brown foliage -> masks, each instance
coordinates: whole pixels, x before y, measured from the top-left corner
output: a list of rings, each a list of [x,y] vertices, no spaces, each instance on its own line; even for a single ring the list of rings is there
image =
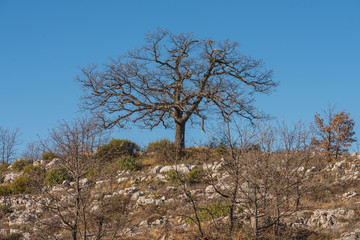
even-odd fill
[[[353,137],[355,133],[353,129],[355,124],[354,120],[350,118],[350,114],[344,111],[338,113],[334,113],[334,109],[330,107],[329,108],[328,112],[325,112],[325,116],[322,118],[318,112],[314,117],[315,125],[316,129],[315,131],[316,137],[312,137],[312,145],[314,149],[323,152],[330,157],[334,154],[336,159],[340,153],[348,152],[348,147],[357,140]]]

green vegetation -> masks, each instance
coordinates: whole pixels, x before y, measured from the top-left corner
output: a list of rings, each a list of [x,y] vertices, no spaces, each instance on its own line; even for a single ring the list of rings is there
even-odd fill
[[[133,155],[135,151],[139,149],[138,145],[135,143],[125,139],[112,139],[109,143],[98,148],[97,153],[97,157],[102,159],[111,160],[121,157],[125,155]]]
[[[51,185],[61,184],[63,181],[67,180],[71,181],[72,179],[72,178],[69,172],[66,168],[60,167],[62,168],[57,168],[50,170],[47,173],[46,171],[45,182]]]
[[[43,152],[42,155],[42,159],[47,160],[53,160],[54,158],[58,158],[57,157],[56,153],[50,152]]]
[[[154,158],[159,162],[163,164],[168,164],[174,161],[175,159],[176,147],[174,142],[169,141],[171,140],[166,139],[162,139],[154,142],[150,142],[147,147],[146,150],[147,153],[151,153]]]
[[[23,171],[24,175],[32,176],[36,175],[40,175],[44,172],[42,167],[38,165],[39,166],[35,166],[32,164],[30,164],[25,167],[24,167]]]
[[[9,205],[1,204],[0,205],[0,219],[4,217],[7,213],[11,213],[13,211],[7,206]]]
[[[30,177],[24,176],[23,175],[14,180],[14,181],[11,185],[12,193],[15,194],[28,192],[29,187],[31,183]]]
[[[23,237],[21,233],[11,233],[13,234],[5,235],[0,235],[0,240],[19,240],[23,238],[21,237]]]
[[[122,170],[126,170],[135,171],[140,170],[142,166],[141,165],[134,157],[130,156],[125,156],[119,159],[118,160],[119,169]]]
[[[199,209],[198,214],[199,219],[201,222],[206,221],[208,221],[214,218],[223,217],[225,217],[229,215],[229,203],[227,202],[216,201],[208,206],[203,207]],[[193,216],[192,215],[191,218],[185,218],[185,223],[190,224],[194,224],[193,220],[192,219],[190,219],[195,217]],[[242,210],[240,209],[239,209],[238,212]]]
[[[175,144],[168,139],[162,139],[154,142],[150,142],[147,147],[146,151],[149,152],[160,152],[166,150],[168,151],[172,149],[175,149]]]
[[[17,160],[13,163],[12,168],[14,170],[18,172],[22,171],[26,166],[30,164],[29,160],[25,159],[20,159],[18,160]]]
[[[201,182],[202,177],[203,179],[204,174],[202,170],[197,168],[193,168],[189,173],[184,174],[177,172],[174,170],[170,170],[167,174],[169,181],[175,184],[179,184],[180,183],[180,179],[186,183],[193,184]]]

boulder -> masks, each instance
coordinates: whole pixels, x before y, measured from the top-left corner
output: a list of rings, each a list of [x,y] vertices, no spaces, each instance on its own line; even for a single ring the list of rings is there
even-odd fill
[[[61,161],[61,159],[57,158],[55,158],[47,164],[46,165],[46,169],[49,170],[55,168],[60,167],[62,166]]]
[[[321,228],[333,228],[342,225],[338,220],[340,218],[344,219],[348,219],[354,217],[355,215],[354,210],[348,210],[343,208],[339,208],[337,209],[326,209],[328,210],[322,209],[317,209],[313,214],[306,224],[310,226],[310,227]]]
[[[14,172],[6,174],[4,176],[4,182],[10,182],[10,183],[12,182],[21,175],[21,173],[17,173]]]
[[[159,173],[161,169],[163,166],[161,165],[157,165],[159,166],[155,166],[154,168],[150,170],[150,174],[155,174]]]
[[[346,233],[342,233],[340,237],[341,238],[335,239],[338,240],[360,240],[360,232],[344,232]]]
[[[182,165],[177,165],[165,166],[161,168],[159,172],[163,174],[168,172],[172,170],[178,171],[180,173],[185,174],[190,172],[191,167],[189,165],[185,164],[180,164]]]

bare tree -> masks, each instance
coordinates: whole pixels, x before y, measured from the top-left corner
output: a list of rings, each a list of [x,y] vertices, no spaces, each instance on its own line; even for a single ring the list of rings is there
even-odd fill
[[[14,159],[16,155],[16,147],[19,143],[19,142],[18,138],[20,134],[19,129],[16,129],[12,131],[6,128],[4,128],[0,126],[0,158],[2,163],[8,163],[14,160]]]
[[[239,49],[239,43],[227,40],[223,41],[214,41],[210,39],[197,39],[191,33],[175,35],[166,30],[160,30],[146,35],[146,42],[144,46],[116,59],[112,59],[109,63],[100,68],[94,65],[82,69],[83,75],[77,78],[82,85],[84,92],[84,106],[93,111],[99,111],[103,113],[103,119],[106,127],[118,126],[122,127],[130,122],[137,123],[144,127],[153,128],[162,124],[165,128],[176,126],[175,141],[179,153],[185,148],[185,126],[188,122],[201,124],[204,130],[204,121],[208,119],[210,115],[217,113],[225,118],[234,114],[250,119],[258,118],[262,116],[252,105],[254,93],[269,93],[276,84],[272,79],[272,71],[266,70],[261,60],[256,60],[241,53]]]
[[[72,184],[68,183],[57,187],[55,191],[51,186],[42,190],[44,197],[43,204],[48,212],[50,218],[44,218],[36,223],[36,226],[43,229],[64,230],[70,232],[72,239],[87,239],[91,236],[101,240],[105,235],[111,239],[110,234],[113,238],[119,229],[125,215],[119,215],[122,219],[111,217],[115,210],[125,213],[126,207],[122,205],[118,206],[105,197],[104,193],[93,194],[94,184],[89,181],[85,176],[92,170],[99,167],[105,156],[100,157],[95,154],[95,150],[102,145],[108,140],[108,136],[94,119],[80,118],[73,122],[61,121],[58,126],[50,130],[48,141],[42,143],[46,151],[55,153],[61,166],[67,169],[73,180]],[[126,203],[119,199],[118,203]],[[93,203],[98,203],[97,207],[94,207]],[[45,234],[44,238],[49,237]]]
[[[209,173],[209,178],[216,192],[229,203],[229,237],[232,236],[235,225],[238,220],[234,210],[241,206],[244,210],[244,214],[249,218],[254,231],[255,238],[259,238],[264,230],[272,226],[276,235],[281,220],[299,210],[300,200],[308,189],[303,185],[307,178],[303,169],[308,164],[311,159],[309,148],[309,137],[310,131],[304,127],[301,123],[297,123],[290,127],[284,125],[274,128],[269,125],[263,124],[259,124],[251,126],[235,124],[232,128],[228,121],[226,131],[228,142],[228,153],[225,159],[225,168],[230,177],[229,181],[225,182]],[[259,146],[254,149],[253,146]]]
[[[32,142],[28,143],[26,148],[21,155],[21,157],[27,159],[31,161],[34,161],[41,158],[41,146],[39,142],[33,141],[35,142]]]

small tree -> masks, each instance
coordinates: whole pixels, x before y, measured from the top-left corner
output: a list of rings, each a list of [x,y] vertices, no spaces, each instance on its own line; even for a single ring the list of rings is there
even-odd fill
[[[246,222],[242,217],[249,218],[255,239],[263,239],[267,233],[266,229],[273,228],[274,235],[280,235],[281,220],[290,216],[300,209],[300,201],[308,190],[305,183],[308,179],[303,168],[309,164],[312,159],[309,150],[309,129],[299,122],[292,125],[280,124],[275,128],[269,124],[259,123],[252,125],[241,123],[234,120],[226,123],[225,130],[220,132],[219,139],[225,140],[227,153],[224,157],[224,168],[228,175],[228,179],[221,179],[208,168],[208,181],[212,183],[213,188],[222,198],[228,208],[229,234],[228,239],[232,239],[239,227]],[[243,209],[242,214],[236,213],[238,209]]]
[[[58,190],[54,192],[51,187],[41,189],[44,196],[43,204],[51,218],[50,219],[42,219],[35,223],[35,226],[41,229],[38,233],[37,239],[42,238],[48,239],[48,236],[57,231],[64,230],[70,234],[69,239],[89,239],[89,236],[96,236],[96,239],[101,239],[116,234],[119,230],[124,222],[126,206],[122,205],[118,206],[117,210],[121,210],[119,218],[111,217],[116,205],[112,204],[111,199],[107,199],[105,193],[93,194],[94,185],[86,177],[87,174],[102,164],[106,154],[102,157],[97,156],[95,151],[100,146],[107,142],[108,136],[94,119],[80,118],[73,122],[62,121],[58,126],[50,130],[49,137],[47,141],[43,143],[44,151],[55,153],[64,171],[50,173],[58,176],[52,176],[48,178],[49,182],[54,184],[70,177],[73,182],[69,185],[65,184],[58,186]],[[96,210],[93,208],[92,203],[98,203]],[[62,176],[66,174],[70,176]],[[123,204],[127,204],[124,200]]]
[[[344,111],[337,113],[334,112],[334,107],[329,107],[328,111],[324,113],[324,117],[321,117],[319,113],[314,116],[315,128],[315,134],[316,136],[312,138],[312,144],[314,148],[325,153],[326,155],[330,157],[335,154],[335,158],[337,159],[339,154],[343,153],[348,151],[348,147],[357,140],[354,137],[355,133],[353,129],[355,124],[354,120],[350,118],[350,114]]]
[[[99,111],[103,113],[105,126],[110,127],[117,125],[122,127],[130,122],[137,123],[151,129],[159,125],[166,127],[176,127],[175,142],[179,154],[185,146],[185,126],[187,122],[204,124],[210,114],[218,113],[225,118],[232,114],[251,119],[257,118],[261,116],[252,105],[254,93],[268,93],[276,84],[272,79],[272,71],[266,69],[261,61],[242,54],[239,50],[239,43],[235,42],[196,38],[190,33],[173,34],[164,29],[146,36],[146,42],[144,46],[114,60],[100,68],[92,66],[82,69],[83,75],[77,78],[85,92],[84,105],[92,111]]]
[[[16,153],[16,147],[19,143],[18,138],[20,133],[18,128],[12,131],[8,129],[0,126],[0,159],[2,163],[8,163],[14,160]]]

